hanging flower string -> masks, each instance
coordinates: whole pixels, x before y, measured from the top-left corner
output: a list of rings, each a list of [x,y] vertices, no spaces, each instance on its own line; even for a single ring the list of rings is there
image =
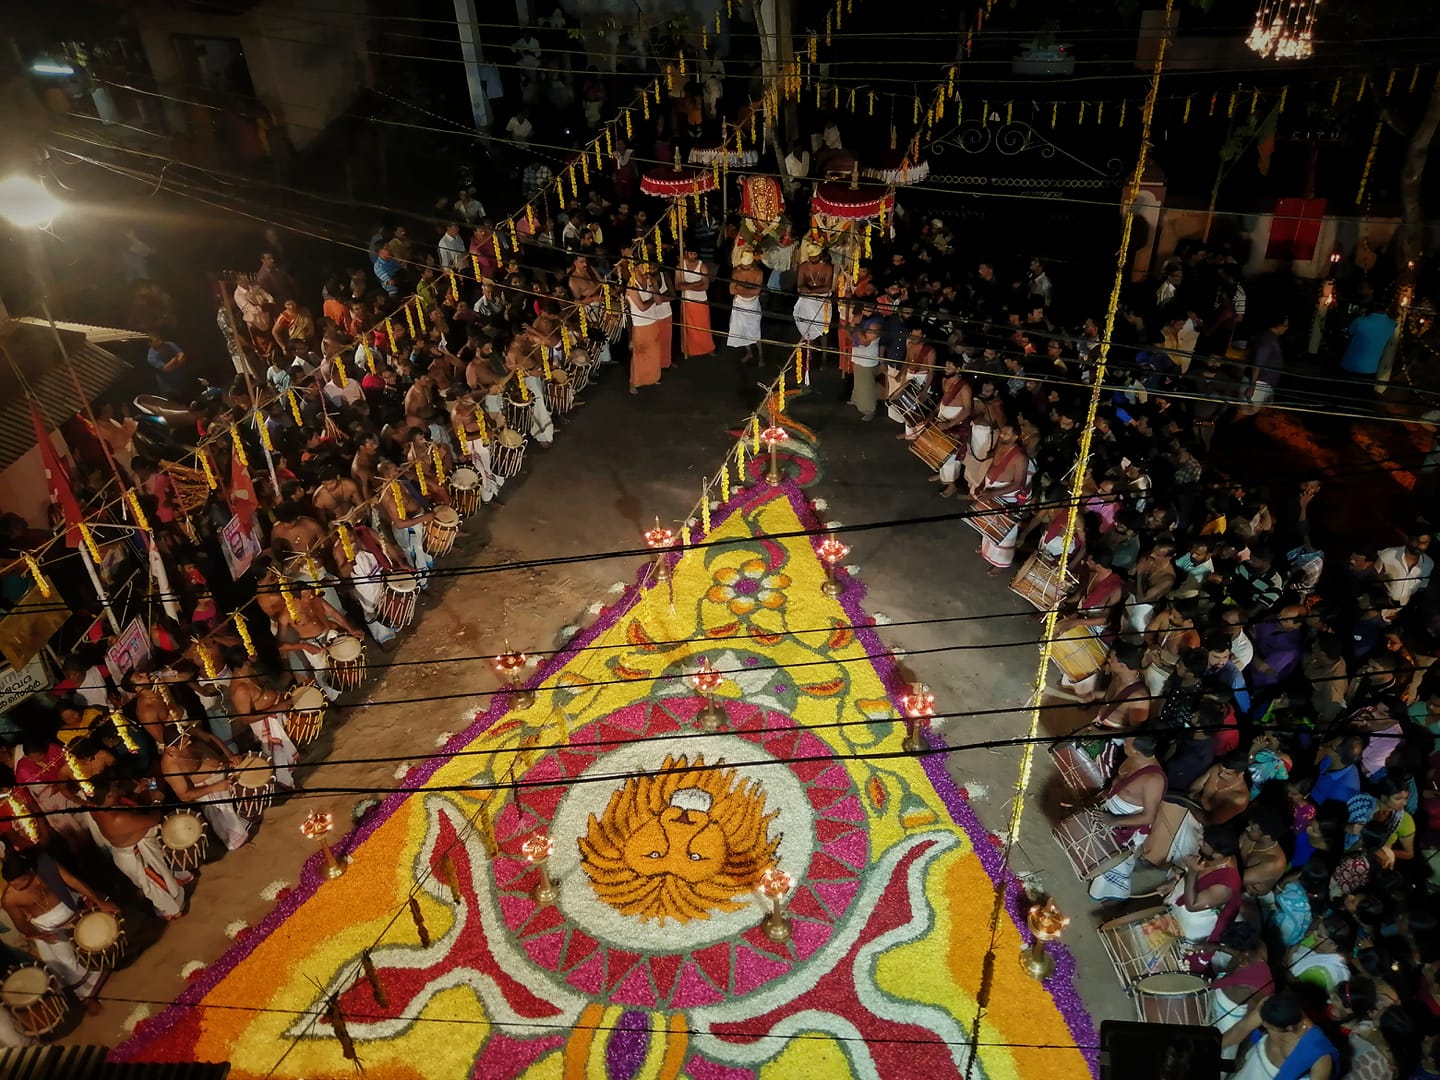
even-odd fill
[[[282,581],[280,585],[280,589],[285,605],[288,614],[292,622],[298,622],[300,616],[300,612],[291,588],[288,581]]]
[[[239,461],[241,466],[248,469],[250,464],[245,449],[243,441],[238,426],[231,426],[231,432],[234,454]]]
[[[110,715],[110,720],[121,742],[129,753],[136,754],[141,753],[141,747],[135,736],[132,723],[124,713],[118,710],[113,710]]]
[[[347,559],[352,563],[355,561],[356,553],[354,546],[352,533],[349,526],[341,522],[337,527],[340,542]]]
[[[397,517],[402,520],[405,518],[405,503],[401,487],[397,480],[391,480],[389,484],[390,491],[394,505],[396,509]]]
[[[94,785],[89,782],[89,776],[69,746],[65,745],[61,748],[65,763],[76,782],[82,794],[88,798],[94,796],[95,792]]]
[[[124,496],[135,524],[141,529],[147,532],[152,531],[150,524],[141,506],[137,493],[132,487],[125,491]]]
[[[246,650],[248,656],[253,659],[257,654],[246,620],[240,612],[236,611],[232,616],[235,628]]]
[[[218,489],[218,482],[211,462],[207,451],[203,449],[197,452],[209,488],[212,492]]]
[[[438,484],[443,486],[446,482],[446,475],[443,460],[443,456],[438,445],[432,445],[431,452],[431,456],[434,467],[436,479]]]
[[[31,553],[27,552],[22,555],[35,586],[40,590],[42,597],[49,598],[52,594],[52,589],[49,582],[45,577],[38,562]]]
[[[78,528],[86,548],[97,569],[102,562],[101,553],[95,540],[91,526],[87,522],[82,521],[78,523]]]
[[[287,396],[291,411],[297,425],[303,427],[304,423],[299,402],[299,397],[297,391],[291,390]]]
[[[20,830],[32,843],[38,842],[39,833],[32,814],[17,797],[12,791],[5,796],[6,806],[13,821]]]
[[[196,651],[206,678],[213,681],[218,677],[218,670],[208,648],[202,642],[197,644]]]

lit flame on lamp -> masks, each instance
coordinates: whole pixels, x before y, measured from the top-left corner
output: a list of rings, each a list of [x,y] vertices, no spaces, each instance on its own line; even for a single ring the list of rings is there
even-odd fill
[[[783,478],[779,468],[778,459],[778,446],[788,438],[787,434],[782,427],[772,424],[763,430],[760,437],[768,445],[770,458],[769,465],[765,477],[767,482],[772,485],[778,485]]]
[[[706,703],[696,716],[696,724],[702,731],[711,732],[718,730],[725,718],[725,710],[715,701],[715,694],[724,681],[724,675],[713,667],[708,658],[702,657],[696,671],[689,676],[690,683],[704,699]]]
[[[832,598],[838,597],[843,592],[844,586],[836,576],[836,567],[850,552],[850,548],[832,535],[819,545],[818,552],[826,568],[826,580],[822,587],[822,594]]]
[[[307,839],[319,842],[324,858],[323,876],[328,879],[335,879],[344,874],[349,864],[349,857],[336,857],[329,844],[328,837],[334,827],[333,815],[328,813],[311,812],[299,826],[300,831]]]
[[[934,716],[935,698],[926,685],[913,683],[909,692],[902,696],[901,704],[906,716],[907,730],[902,748],[911,753],[919,753],[924,747],[920,726]]]
[[[516,708],[527,709],[534,704],[535,697],[533,692],[521,688],[520,684],[522,671],[530,658],[525,653],[512,650],[506,641],[505,650],[494,659],[494,666],[497,674],[510,689],[514,695],[514,704]]]
[[[526,840],[521,847],[522,855],[536,868],[539,878],[538,882],[531,892],[531,897],[536,903],[543,904],[552,903],[558,896],[558,889],[548,871],[548,859],[552,856],[554,848],[553,840],[545,833],[536,833]]]
[[[1044,947],[1046,942],[1059,939],[1071,920],[1061,913],[1052,896],[1042,905],[1037,904],[1030,909],[1027,916],[1027,924],[1033,936],[1032,944],[1021,951],[1021,963],[1026,972],[1038,980],[1044,980],[1052,974],[1054,969],[1054,959]]]
[[[656,552],[654,564],[656,582],[663,583],[670,580],[670,571],[667,557],[669,550],[675,546],[676,535],[673,530],[661,526],[657,516],[654,528],[645,531],[642,535],[647,547]]]
[[[783,899],[793,888],[794,880],[789,874],[777,867],[771,866],[762,876],[759,883],[760,892],[771,902],[771,909],[764,921],[764,930],[769,939],[776,942],[784,942],[789,940],[791,935],[791,923],[782,906]]]

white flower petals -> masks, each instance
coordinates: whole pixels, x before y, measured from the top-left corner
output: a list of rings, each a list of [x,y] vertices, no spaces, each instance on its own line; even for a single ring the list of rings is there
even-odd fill
[[[225,936],[230,940],[234,940],[244,931],[248,928],[248,924],[243,920],[236,920],[227,924],[224,929]]]
[[[394,771],[393,778],[398,780],[404,778],[414,767],[414,762],[410,761],[403,761]]]
[[[206,964],[197,960],[188,963],[183,966],[180,972],[181,978],[187,980],[197,973],[205,968]]]
[[[133,1033],[138,1025],[150,1016],[151,1012],[149,1005],[138,1005],[129,1013],[121,1025],[122,1029],[128,1033]]]
[[[278,879],[271,882],[262,889],[259,895],[262,900],[273,903],[278,897],[280,892],[290,887],[288,882],[282,879]]]

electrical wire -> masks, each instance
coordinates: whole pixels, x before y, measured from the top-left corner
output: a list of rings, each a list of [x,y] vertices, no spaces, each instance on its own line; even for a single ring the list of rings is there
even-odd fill
[[[1349,411],[1317,407],[1296,401],[1273,400],[1262,404],[1259,408],[1356,420],[1405,423],[1420,419],[1421,414],[1397,414],[1392,408],[1382,412]],[[232,202],[226,208],[267,224],[358,251],[366,250],[358,243],[304,229],[245,210]],[[1243,404],[1242,400],[1233,396],[1211,395],[1175,388],[1155,394],[1175,400],[1203,401],[1230,406]],[[51,146],[53,150],[89,164],[136,179],[154,179],[149,175],[78,154],[62,147]],[[1024,377],[1049,385],[1089,388],[1089,383],[1026,371]],[[217,208],[221,206],[193,193],[197,190],[220,198],[223,194],[192,186],[189,191],[173,186],[169,189],[187,198]],[[1311,392],[1307,395],[1321,402],[1353,403],[1354,395]],[[1116,370],[1143,376],[1153,375],[1153,371],[1136,364],[1115,363]],[[538,289],[521,289],[505,284],[505,291],[549,300],[554,298]],[[1298,378],[1347,385],[1350,381],[1337,376],[1296,374]],[[989,326],[981,320],[953,317],[946,320],[961,326]],[[811,345],[811,352],[826,356],[841,355],[837,348]],[[1106,392],[1134,392],[1135,387],[1128,383],[1105,385]],[[761,337],[762,344],[793,348],[794,343]],[[730,305],[713,301],[708,305],[715,310],[730,310]],[[1049,335],[1037,330],[1032,334],[1042,340],[1051,336],[1066,340],[1062,335]],[[1117,347],[1140,352],[1140,348],[1116,342]],[[658,261],[659,266],[674,273],[676,266]],[[561,250],[558,245],[535,244],[544,249]],[[1387,380],[1386,384],[1413,389],[1395,380]],[[772,294],[786,296],[799,295],[772,290]],[[469,275],[457,273],[457,277],[470,281]],[[718,274],[715,282],[730,280]],[[1422,403],[1416,409],[1426,409]]]

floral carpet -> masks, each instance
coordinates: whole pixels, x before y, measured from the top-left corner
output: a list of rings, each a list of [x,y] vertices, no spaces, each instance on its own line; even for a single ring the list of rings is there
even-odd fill
[[[264,923],[200,976],[174,1008],[143,1024],[113,1055],[121,1061],[231,1061],[233,1078],[349,1076],[348,1045],[369,1077],[547,1077],[604,1080],[891,1077],[1078,1078],[1093,1074],[1094,1030],[1074,991],[1072,958],[1057,948],[1057,973],[1042,986],[1021,971],[1016,882],[1009,880],[987,1008],[972,1044],[1000,854],[935,754],[905,755],[894,701],[904,688],[851,579],[839,600],[826,597],[817,536],[795,535],[819,525],[798,486],[745,487],[717,511],[704,545],[671,557],[669,582],[640,577],[530,681],[534,704],[505,693],[338,846],[353,859],[345,877],[323,881],[318,855]],[[775,866],[792,876],[789,941],[767,937],[759,877]],[[715,695],[726,716],[718,732],[700,732],[695,717],[705,703],[689,679],[703,659],[724,675]],[[546,868],[558,893],[552,904],[531,899],[540,871],[521,850],[540,833],[554,842]],[[367,950],[376,983],[361,969]]]

